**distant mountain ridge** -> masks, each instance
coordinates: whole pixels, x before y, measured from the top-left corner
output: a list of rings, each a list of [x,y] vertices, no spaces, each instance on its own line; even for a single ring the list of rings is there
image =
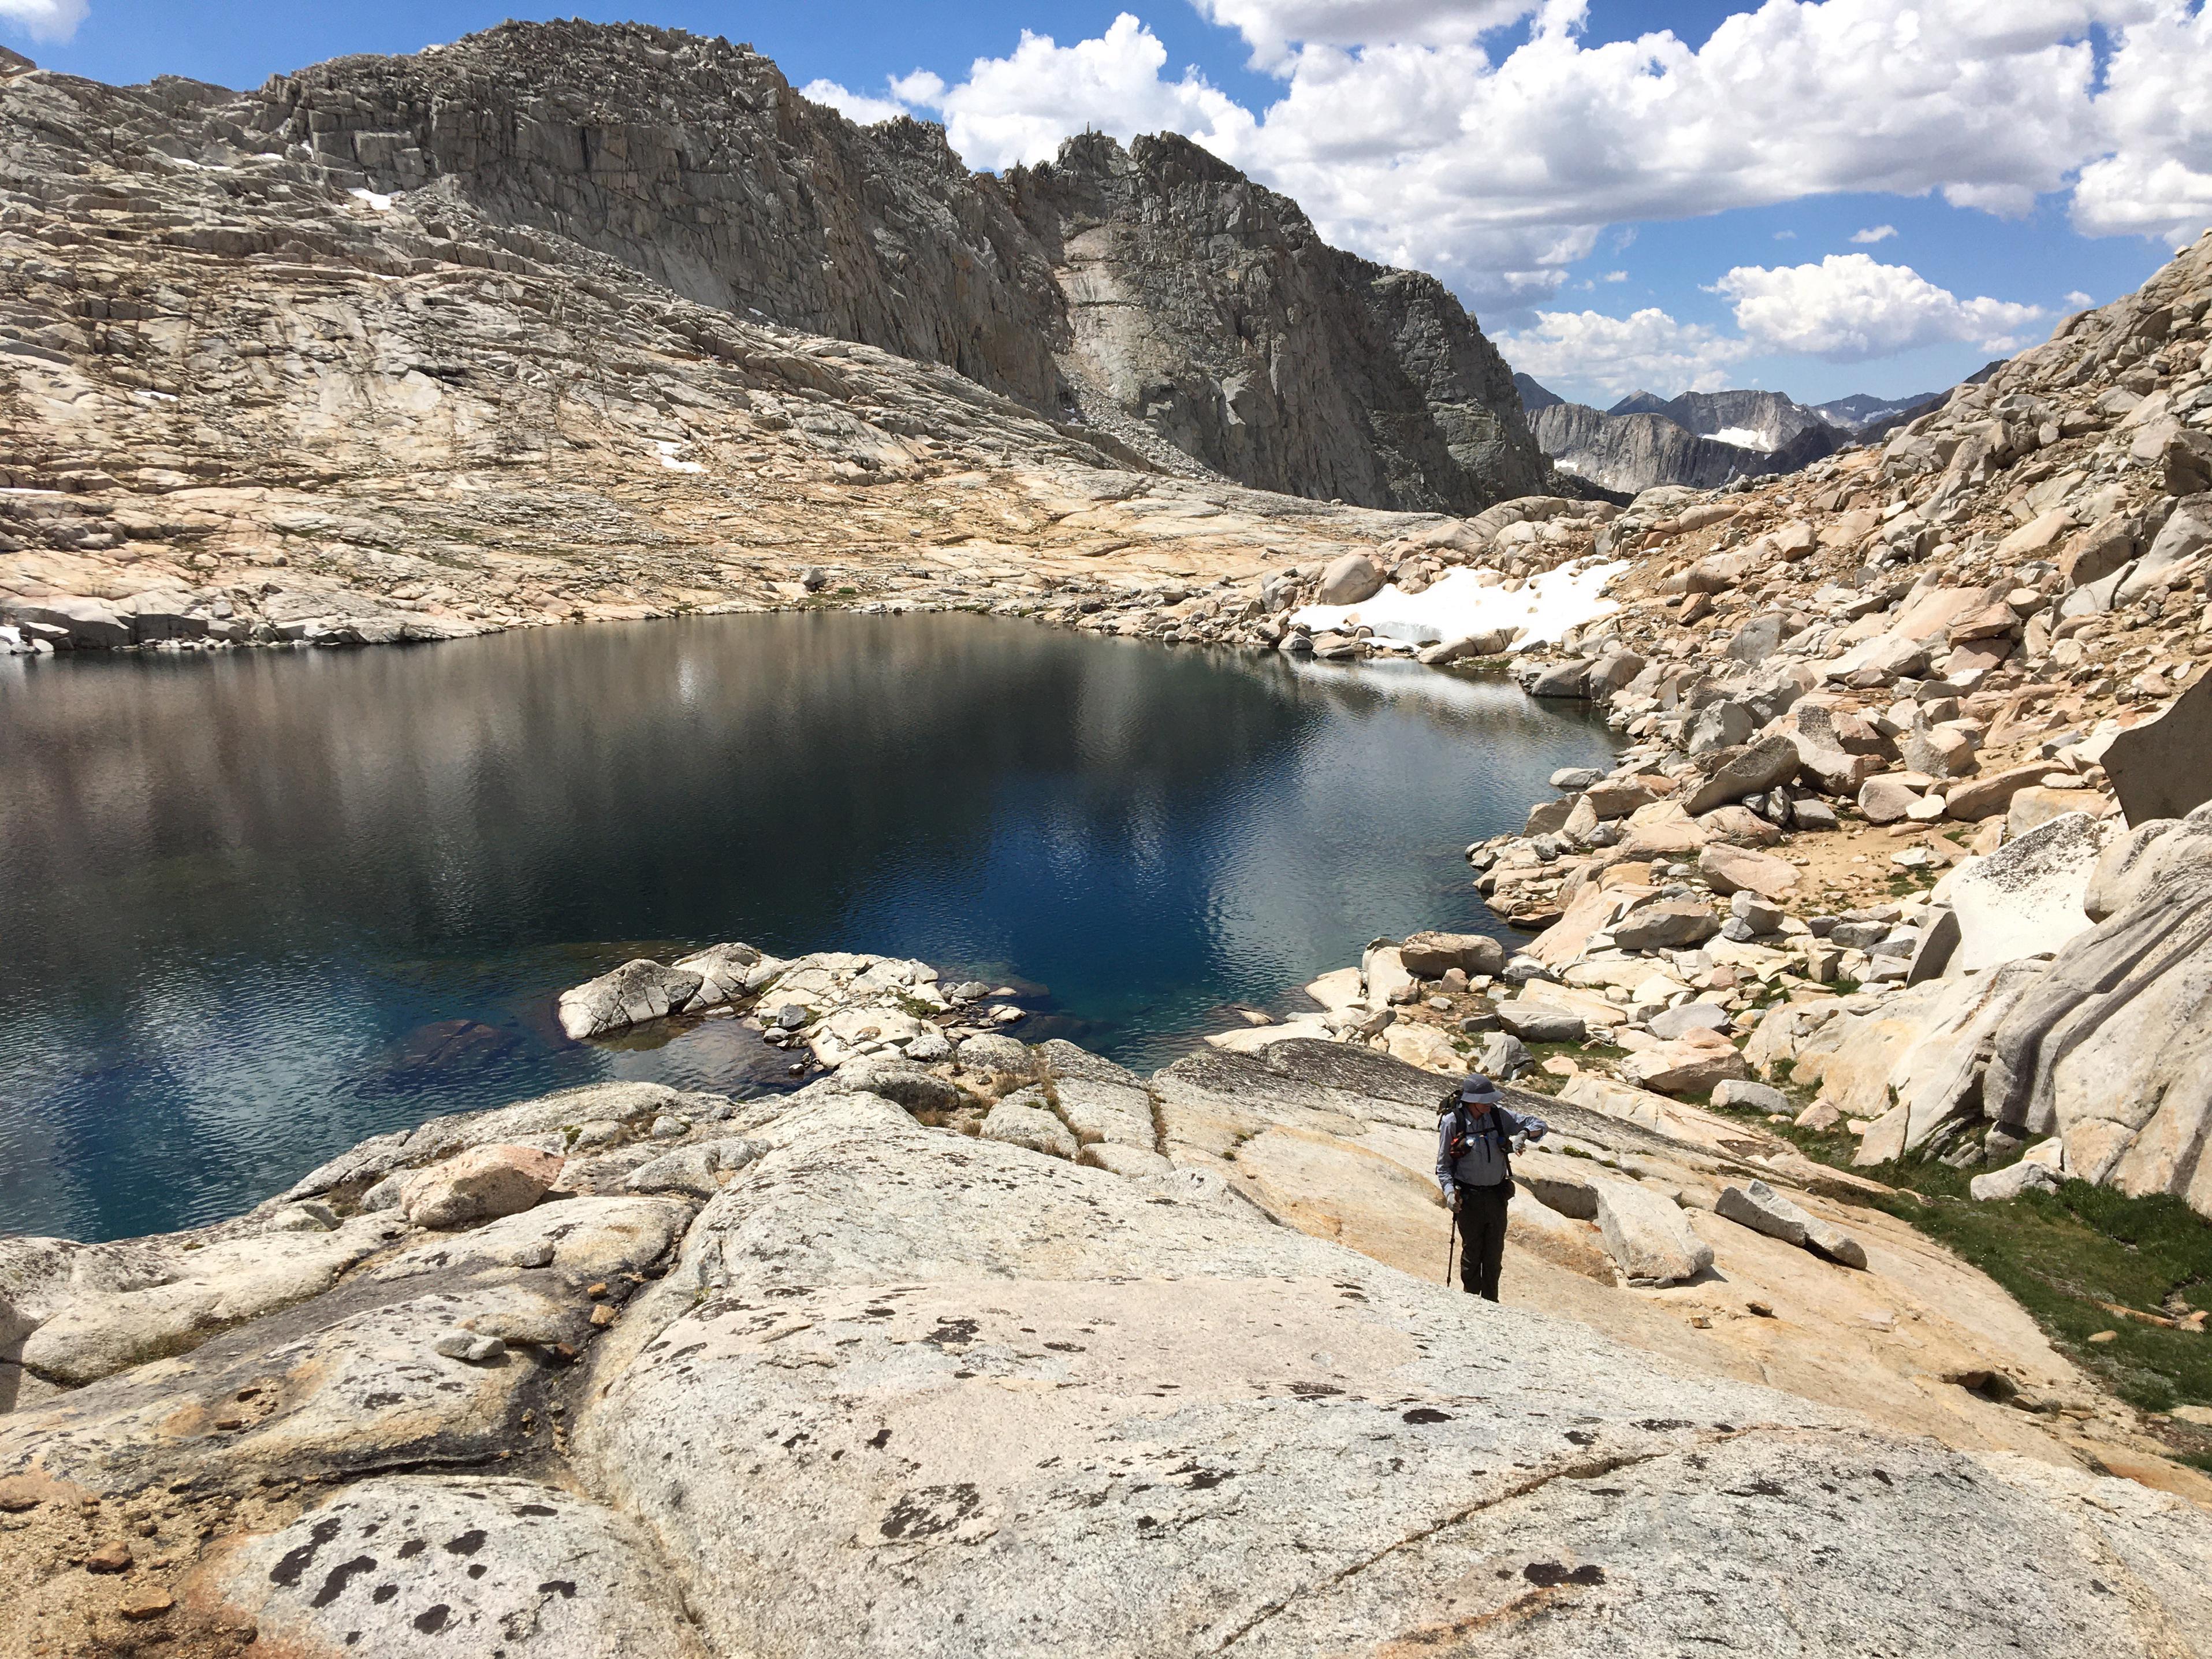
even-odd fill
[[[1735,390],[1715,392],[1689,392],[1666,401],[1648,392],[1638,391],[1605,411],[1608,416],[1652,414],[1671,420],[1695,435],[1714,439],[1730,447],[1772,452],[1783,449],[1814,427],[1835,424],[1824,421],[1820,414],[1776,392]]]
[[[1871,442],[1948,400],[1950,390],[1890,398],[1861,393],[1808,406],[1777,392],[1747,389],[1686,392],[1668,399],[1645,389],[1633,392],[1603,410],[1563,398],[1523,372],[1512,375],[1531,432],[1560,471],[1612,490],[1632,492],[1663,484],[1711,489],[1741,477],[1768,476],[1796,471],[1854,442]],[[1984,381],[1998,364],[1989,365],[1966,383]]]
[[[1528,375],[1516,373],[1514,379],[1531,432],[1560,471],[1611,490],[1632,493],[1662,484],[1714,489],[1737,478],[1794,471],[1846,446],[1851,433],[1781,393],[1748,389],[1685,393],[1668,400],[1639,389],[1606,410],[1563,399]]]

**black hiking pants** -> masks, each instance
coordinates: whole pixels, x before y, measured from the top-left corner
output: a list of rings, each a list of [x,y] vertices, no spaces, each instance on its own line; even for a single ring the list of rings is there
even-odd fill
[[[1461,1185],[1456,1219],[1462,1247],[1461,1283],[1464,1291],[1497,1303],[1510,1198],[1510,1187],[1502,1182],[1489,1187]]]

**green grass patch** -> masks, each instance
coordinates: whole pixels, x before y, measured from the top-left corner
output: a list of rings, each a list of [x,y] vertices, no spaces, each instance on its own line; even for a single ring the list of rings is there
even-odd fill
[[[2169,1297],[2178,1297],[2192,1307],[2212,1305],[2212,1224],[2171,1194],[2132,1199],[2110,1188],[2070,1180],[2057,1193],[2033,1190],[2009,1202],[1976,1202],[1967,1194],[1970,1180],[1997,1165],[1954,1170],[1933,1158],[1915,1158],[1862,1171],[1899,1190],[1891,1198],[1860,1200],[1906,1221],[1995,1279],[2027,1310],[2057,1347],[2127,1402],[2148,1412],[2168,1412],[2177,1404],[2212,1406],[2212,1335],[2155,1326],[2110,1312],[2105,1303],[2165,1316]],[[1757,1120],[1815,1160],[1848,1170],[1858,1141],[1843,1129],[1819,1132],[1767,1122],[1755,1111],[1713,1107],[1723,1115]],[[2212,1470],[2212,1451],[2189,1453],[2184,1460]],[[1801,1105],[1810,1100],[1809,1091],[1787,1089]],[[2117,1334],[2106,1342],[2091,1343],[2090,1336],[2108,1330]]]
[[[2168,1296],[2178,1292],[2195,1306],[2212,1285],[2212,1226],[2171,1194],[2136,1198],[2073,1180],[2056,1193],[2032,1191],[2008,1203],[1981,1203],[1947,1194],[1884,1205],[2002,1284],[2069,1356],[2105,1379],[2123,1399],[2145,1411],[2165,1412],[2179,1403],[2212,1405],[2212,1335],[2156,1327],[2106,1311],[2105,1302],[2157,1315]],[[2118,1334],[2111,1340],[2092,1345],[2089,1336],[2108,1329]]]

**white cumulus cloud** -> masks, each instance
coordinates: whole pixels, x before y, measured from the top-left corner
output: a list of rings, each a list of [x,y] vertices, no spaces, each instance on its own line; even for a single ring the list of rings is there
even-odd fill
[[[2024,330],[2046,314],[2040,307],[1984,297],[1960,299],[1906,266],[1882,264],[1866,254],[1831,255],[1820,263],[1779,268],[1742,266],[1730,270],[1716,285],[1716,290],[1734,301],[1735,322],[1752,347],[1760,352],[1808,354],[1837,362],[1859,362],[1940,343],[1967,342],[1993,354],[2017,349]]]
[[[2212,222],[2212,9],[2200,9],[2182,0],[2169,0],[2154,7],[2155,15],[2124,30],[2108,67],[2106,88],[2097,102],[2106,152],[2083,167],[2073,195],[2072,218],[2076,228],[2090,234],[2134,234],[2155,237],[2170,246],[2185,245]]]
[[[975,59],[964,81],[947,87],[935,76],[912,76],[893,84],[896,92],[939,112],[953,146],[970,166],[988,171],[1048,161],[1066,137],[1088,130],[1103,131],[1124,140],[1141,133],[1178,131],[1218,151],[1232,148],[1254,120],[1247,112],[1191,68],[1172,81],[1164,76],[1166,47],[1136,16],[1122,12],[1100,37],[1062,47],[1050,37],[1024,31],[1017,47],[1007,58]]]
[[[818,78],[799,88],[800,95],[816,103],[835,108],[857,123],[868,125],[911,112],[907,104],[894,98],[878,98],[851,91],[836,82]]]
[[[1886,223],[1877,226],[1861,229],[1851,235],[1849,240],[1856,245],[1873,245],[1894,237],[1899,234],[1894,226]]]
[[[1540,9],[1536,0],[1193,0],[1198,10],[1211,21],[1238,31],[1250,47],[1255,67],[1278,68],[1291,57],[1292,43],[1343,46],[1400,43],[1457,44],[1520,21]]]
[[[1564,394],[1609,402],[1634,390],[1717,390],[1727,385],[1730,368],[1753,353],[1751,343],[1698,325],[1684,325],[1657,307],[1647,307],[1620,319],[1594,312],[1539,312],[1534,327],[1500,337],[1497,344],[1513,367]]]
[[[0,20],[12,25],[36,40],[58,43],[70,41],[89,11],[87,0],[0,0]]]
[[[1007,57],[977,58],[962,80],[894,83],[891,100],[939,112],[969,164],[986,168],[1048,158],[1062,137],[1093,126],[1121,137],[1172,126],[1297,200],[1327,237],[1371,257],[1438,271],[1481,308],[1540,303],[1612,225],[1684,218],[1834,193],[1940,194],[1954,205],[2017,216],[2045,194],[2070,192],[2077,228],[2182,239],[2212,218],[2212,9],[2181,0],[1768,0],[1727,17],[1696,46],[1668,30],[1591,46],[1581,33],[1586,0],[1194,0],[1206,18],[1237,33],[1282,89],[1265,109],[1243,107],[1192,69],[1169,70],[1165,47],[1135,16],[1123,13],[1101,36],[1068,45],[1026,33]],[[1525,21],[1525,39],[1498,33]]]

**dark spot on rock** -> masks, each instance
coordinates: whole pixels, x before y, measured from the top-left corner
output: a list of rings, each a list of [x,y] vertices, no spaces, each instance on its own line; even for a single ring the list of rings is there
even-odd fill
[[[487,1564],[477,1563],[470,1565],[466,1571],[466,1576],[474,1580],[482,1578],[488,1571]]]
[[[419,1540],[412,1540],[403,1545],[398,1553],[399,1559],[410,1559],[422,1553],[426,1547],[423,1541]]]
[[[574,1581],[559,1580],[543,1583],[538,1586],[538,1592],[541,1595],[557,1595],[565,1600],[574,1598],[577,1590]]]
[[[332,1569],[311,1601],[311,1606],[319,1608],[327,1606],[342,1594],[352,1578],[363,1573],[374,1571],[378,1564],[374,1559],[364,1555],[356,1557]]]
[[[1311,1382],[1293,1382],[1289,1386],[1291,1393],[1298,1397],[1314,1399],[1343,1395],[1344,1390],[1333,1385]]]
[[[1571,1430],[1566,1431],[1565,1437],[1576,1445],[1586,1447],[1594,1443],[1598,1437],[1590,1431]]]
[[[447,1553],[460,1556],[473,1555],[486,1540],[487,1534],[483,1528],[472,1528],[445,1544]]]
[[[1410,1425],[1423,1425],[1454,1420],[1452,1414],[1435,1408],[1424,1407],[1413,1408],[1402,1413],[1402,1420]]]
[[[386,1583],[377,1587],[372,1595],[372,1602],[380,1605],[391,1600],[398,1594],[398,1587],[396,1583]]]
[[[337,1536],[342,1523],[334,1516],[318,1521],[310,1534],[310,1540],[287,1553],[270,1574],[270,1582],[282,1586],[289,1586],[296,1583],[321,1547]]]
[[[1893,1486],[1893,1481],[1885,1471],[1876,1468],[1869,1471],[1873,1477],[1880,1481],[1887,1487]]]
[[[1064,1352],[1080,1352],[1085,1351],[1082,1345],[1065,1342],[1048,1342],[1043,1345],[1048,1351]]]
[[[880,1526],[881,1534],[887,1538],[921,1538],[949,1532],[981,1504],[976,1487],[969,1482],[924,1488],[915,1494],[901,1498]]]
[[[524,1516],[553,1516],[557,1511],[550,1506],[537,1504],[526,1504],[517,1507],[515,1514]]]
[[[878,1431],[866,1443],[872,1448],[880,1449],[886,1445],[891,1435],[890,1430],[886,1427]]]
[[[1563,1583],[1582,1586],[1595,1586],[1606,1581],[1602,1569],[1594,1565],[1586,1565],[1571,1569],[1563,1564],[1550,1562],[1531,1562],[1523,1568],[1523,1577],[1540,1588],[1553,1588]]]
[[[404,1397],[394,1393],[380,1392],[366,1395],[362,1403],[365,1407],[378,1408],[400,1403]]]
[[[1171,1475],[1187,1475],[1190,1477],[1186,1485],[1187,1490],[1201,1491],[1212,1489],[1234,1476],[1234,1471],[1212,1469],[1202,1467],[1192,1461],[1170,1472]]]
[[[434,1634],[445,1627],[450,1614],[449,1606],[441,1603],[432,1606],[416,1616],[412,1621],[414,1627],[424,1634]]]
[[[1638,1421],[1635,1426],[1647,1432],[1662,1432],[1688,1428],[1694,1426],[1687,1421],[1678,1419],[1650,1419]]]
[[[966,1344],[974,1340],[979,1328],[975,1319],[942,1319],[935,1330],[922,1339],[925,1343],[940,1347]]]
[[[1784,1495],[1783,1486],[1769,1479],[1762,1477],[1754,1480],[1743,1488],[1726,1489],[1727,1495],[1741,1497],[1778,1497]]]
[[[1144,1530],[1156,1528],[1159,1524],[1153,1516],[1146,1515],[1139,1516],[1136,1523],[1139,1529]]]

